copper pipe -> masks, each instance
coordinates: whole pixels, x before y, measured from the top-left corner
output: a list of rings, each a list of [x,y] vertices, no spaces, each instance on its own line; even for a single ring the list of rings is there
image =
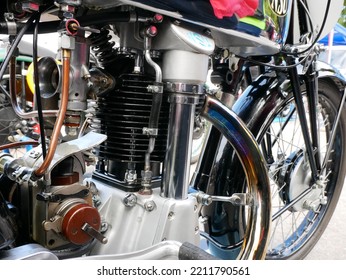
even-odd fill
[[[0,151],[2,150],[16,148],[22,146],[30,145],[37,146],[39,145],[39,142],[35,141],[19,141],[21,142],[16,142],[5,144],[0,146]]]
[[[43,176],[50,164],[54,156],[55,151],[58,144],[59,137],[62,126],[63,125],[67,108],[69,96],[70,72],[70,63],[71,51],[63,48],[62,57],[62,85],[61,100],[61,104],[58,116],[55,123],[51,138],[49,149],[47,154],[41,166],[34,171],[34,174],[38,177]]]
[[[38,116],[38,112],[37,111],[25,112],[21,109],[17,101],[16,88],[16,60],[15,56],[12,56],[9,65],[9,72],[10,74],[9,79],[11,103],[13,109],[19,118],[24,119],[30,119]],[[58,114],[58,110],[46,110],[42,112],[44,116],[55,116]]]

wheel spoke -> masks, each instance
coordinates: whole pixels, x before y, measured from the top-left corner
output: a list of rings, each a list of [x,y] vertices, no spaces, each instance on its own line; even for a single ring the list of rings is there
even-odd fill
[[[264,133],[262,138],[265,144],[260,145],[268,159],[267,163],[272,189],[272,233],[269,244],[267,258],[289,258],[298,252],[311,240],[317,241],[315,228],[321,225],[333,195],[335,187],[335,179],[338,175],[337,166],[345,162],[338,159],[340,153],[335,153],[335,145],[330,145],[331,125],[335,121],[337,107],[327,96],[320,99],[318,107],[318,119],[317,124],[319,149],[317,154],[320,162],[324,162],[325,171],[319,172],[319,182],[314,184],[309,162],[306,157],[306,149],[301,126],[295,107],[292,95],[281,107],[283,109],[289,106],[291,111],[286,117],[281,116],[279,109],[267,127],[263,128]],[[343,147],[341,143],[345,140],[339,129],[334,135],[340,143],[338,147]],[[306,109],[307,127],[310,135],[310,123],[309,110]],[[308,108],[306,104],[307,98],[303,95],[303,102],[304,108]]]

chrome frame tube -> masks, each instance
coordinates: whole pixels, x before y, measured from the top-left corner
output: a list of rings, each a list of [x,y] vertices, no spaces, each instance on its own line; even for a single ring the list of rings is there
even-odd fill
[[[198,102],[199,98],[198,95],[173,93],[169,98],[169,102],[171,103],[168,132],[167,149],[166,156],[164,164],[164,168],[162,184],[162,196],[164,197],[178,199],[185,199],[188,197],[189,177],[191,159],[192,141],[194,122],[195,106]]]

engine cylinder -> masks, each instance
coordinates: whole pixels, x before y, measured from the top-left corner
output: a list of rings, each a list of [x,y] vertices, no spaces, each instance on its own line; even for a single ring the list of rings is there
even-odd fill
[[[119,186],[127,189],[132,188],[138,189],[140,186],[140,174],[144,167],[145,155],[149,142],[149,137],[143,133],[143,128],[148,126],[152,103],[152,94],[147,89],[149,85],[153,84],[153,81],[147,77],[139,74],[124,74],[118,80],[116,89],[107,95],[98,99],[96,111],[91,127],[99,132],[107,135],[107,140],[95,150],[99,159],[94,176],[104,179]],[[155,148],[151,156],[151,168],[154,180],[159,178],[161,174],[161,166],[165,156],[167,137],[169,104],[166,97],[162,103],[159,121],[158,134],[155,144]]]

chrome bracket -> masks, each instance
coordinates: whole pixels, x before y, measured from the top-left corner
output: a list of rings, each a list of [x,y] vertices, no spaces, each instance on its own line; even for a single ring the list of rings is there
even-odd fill
[[[199,192],[191,194],[196,197],[198,203],[203,204],[201,205],[207,206],[211,204],[213,202],[219,201],[220,202],[228,202],[236,206],[248,206],[252,205],[253,201],[253,200],[250,194],[246,193],[235,193],[228,197],[229,196],[215,196],[206,194],[202,192]]]

